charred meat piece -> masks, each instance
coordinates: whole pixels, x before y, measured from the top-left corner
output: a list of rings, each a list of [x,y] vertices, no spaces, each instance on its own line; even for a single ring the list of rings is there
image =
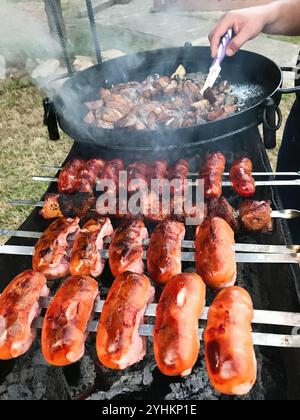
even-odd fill
[[[105,166],[99,179],[105,179],[113,181],[115,183],[116,189],[118,192],[119,182],[119,175],[120,171],[124,170],[124,164],[122,160],[120,159],[116,159],[106,162]]]
[[[216,152],[207,156],[206,160],[200,170],[199,178],[204,180],[204,195],[206,199],[219,198],[222,194],[222,178],[225,168],[226,164],[226,160],[224,155],[220,152]]]
[[[61,218],[64,216],[60,208],[59,201],[59,194],[47,194],[45,198],[44,206],[40,212],[40,214],[44,219],[48,220],[56,218]]]
[[[148,239],[148,232],[142,220],[137,219],[135,220],[124,220],[115,231],[109,249],[109,261],[112,274],[116,277],[125,272],[126,271],[130,271],[141,274],[144,272],[143,253],[143,240]]]
[[[75,239],[70,259],[70,271],[72,275],[77,275],[95,277],[95,278],[101,275],[104,269],[106,261],[100,256],[100,251],[104,249],[104,239],[113,235],[113,228],[110,219],[106,218],[100,218],[97,220],[89,220],[83,227]]]
[[[273,228],[272,215],[272,209],[270,201],[258,201],[246,200],[240,205],[239,212],[240,220],[243,228],[249,231],[255,232],[260,231],[271,232]]]
[[[132,193],[140,189],[143,189],[147,183],[147,176],[148,168],[146,164],[144,163],[139,162],[135,162],[131,164],[130,164],[127,169],[128,181],[128,193]]]
[[[238,216],[238,212],[234,209],[224,197],[219,197],[221,198],[215,198],[211,200],[210,199],[208,214],[209,212],[209,217],[213,218],[215,217],[219,217],[223,219],[230,225],[234,232],[237,232],[239,228]]]
[[[81,180],[81,184],[79,188],[79,192],[84,192],[93,193],[93,191],[95,187],[97,179],[101,174],[105,166],[105,161],[101,159],[93,159],[86,161],[84,167],[79,176],[80,180]]]
[[[185,235],[185,228],[183,223],[167,220],[158,225],[151,236],[150,242],[147,253],[147,261],[148,271],[151,279],[164,287],[173,276],[182,272],[181,253],[181,244]]]
[[[33,269],[44,274],[49,279],[58,279],[67,276],[70,270],[69,261],[69,255],[73,245],[74,239],[77,233],[79,233],[79,218],[72,219],[68,218],[62,218],[52,223],[41,236],[35,247],[33,257]]]
[[[47,279],[43,274],[32,270],[27,270],[16,277],[6,288],[0,296],[0,360],[8,360],[16,358],[26,353],[30,348],[36,336],[36,332],[33,326],[33,321],[39,317],[41,310],[39,301],[41,297],[47,297],[50,291],[47,287]]]
[[[50,194],[46,195],[44,204],[43,208],[40,212],[40,214],[44,219],[48,220],[56,218],[69,217],[85,217],[95,206],[96,199],[94,195],[90,193],[77,193],[72,195],[66,194]]]
[[[171,190],[174,194],[178,194],[182,195],[183,192],[185,192],[186,188],[187,179],[189,174],[189,163],[187,160],[181,159],[174,163],[175,164],[169,168],[168,175],[168,177],[170,182],[175,181],[179,181],[178,186],[176,186]]]
[[[233,164],[231,168],[229,177],[233,187],[236,193],[242,197],[249,198],[254,195],[256,190],[255,181],[252,175],[252,171],[253,167],[251,160],[247,158],[241,158],[236,160]]]
[[[153,162],[148,166],[148,174],[147,174],[149,186],[151,186],[151,182],[152,180],[156,180],[160,182],[160,186],[159,191],[161,193],[163,189],[163,181],[167,179],[168,179],[168,162],[165,160],[157,160]]]
[[[67,162],[60,172],[59,177],[58,183],[58,187],[59,193],[63,193],[70,194],[77,192],[80,187],[81,180],[80,179],[80,174],[84,167],[85,162],[80,159],[74,159]]]
[[[74,276],[67,279],[62,285],[49,305],[44,321],[42,331],[42,352],[46,361],[53,366],[66,366],[75,363],[81,359],[84,354],[87,335],[88,324],[91,318],[92,313],[95,301],[99,294],[98,284],[93,278],[82,276]]]
[[[142,360],[146,356],[147,342],[147,338],[139,336],[138,327],[143,324],[144,316],[148,304],[153,303],[155,291],[147,277],[143,275],[130,272],[125,272],[116,278],[110,290],[102,311],[98,328],[96,345],[98,357],[102,364],[106,367],[112,369],[123,370]]]

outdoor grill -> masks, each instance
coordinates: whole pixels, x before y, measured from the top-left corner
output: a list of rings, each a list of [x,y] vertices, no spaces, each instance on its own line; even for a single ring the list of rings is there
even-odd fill
[[[228,169],[236,157],[247,156],[252,160],[255,171],[270,172],[271,168],[266,152],[266,148],[274,147],[277,121],[275,116],[279,111],[282,78],[280,68],[260,56],[255,57],[266,65],[266,73],[271,67],[273,72],[268,76],[270,83],[265,86],[264,98],[239,114],[211,124],[165,133],[153,132],[137,133],[109,130],[96,130],[87,128],[77,119],[72,121],[73,114],[66,101],[70,91],[77,99],[81,92],[79,88],[86,83],[89,90],[94,83],[97,88],[104,82],[113,83],[105,77],[105,72],[115,68],[114,83],[124,80],[124,68],[126,80],[135,80],[138,73],[140,78],[153,72],[168,73],[183,61],[187,67],[196,53],[205,58],[206,72],[209,61],[207,49],[194,49],[188,45],[184,48],[143,53],[136,62],[129,56],[101,64],[101,54],[96,34],[91,2],[87,1],[89,16],[99,64],[83,73],[72,75],[72,67],[66,53],[64,35],[60,28],[55,7],[53,11],[70,78],[59,93],[54,98],[45,101],[45,122],[48,126],[50,136],[57,141],[58,135],[57,121],[63,130],[74,138],[75,143],[67,159],[78,157],[87,159],[100,156],[106,160],[121,157],[126,165],[134,160],[149,161],[158,158],[166,158],[170,164],[181,158],[189,159],[192,171],[198,172],[200,163],[208,152],[221,150],[226,157]],[[123,372],[109,370],[100,365],[95,354],[95,338],[92,333],[87,341],[85,357],[78,363],[66,368],[55,368],[45,365],[41,359],[39,337],[28,354],[17,360],[0,363],[0,386],[9,387],[24,398],[120,400],[178,400],[233,399],[217,394],[210,385],[206,372],[202,346],[200,357],[191,375],[183,379],[165,377],[159,372],[154,359],[151,340],[149,340],[147,356],[143,361]],[[251,294],[255,309],[300,313],[300,269],[298,264],[271,264],[238,264],[238,285],[246,288]],[[300,349],[263,347],[256,347],[258,366],[258,380],[251,393],[242,399],[260,400],[271,399],[300,399]],[[238,233],[235,240],[240,243],[290,245],[292,241],[288,224],[280,219],[275,219],[273,234],[254,234]],[[12,255],[0,255],[0,268],[1,288],[22,271],[31,267],[31,257]],[[272,209],[282,209],[280,198],[280,188],[268,187],[257,188],[256,200],[272,200]],[[40,217],[37,207],[19,229],[21,230],[41,232],[50,224]],[[291,334],[291,328],[266,325],[253,327],[255,332]],[[100,279],[101,300],[105,298],[113,279],[107,267]],[[241,72],[251,53],[242,53],[231,65]],[[35,245],[35,240],[15,237],[8,241],[7,245]],[[226,189],[224,195],[236,208],[240,200],[230,189]],[[57,183],[51,183],[47,192],[57,192]],[[194,263],[183,263],[184,271],[193,269]],[[264,140],[261,135],[258,126],[264,122]],[[84,99],[90,99],[94,92],[88,90]],[[251,79],[256,69],[252,68],[246,76]],[[208,293],[207,306],[212,302],[213,294]],[[54,290],[59,285],[59,281],[51,283]],[[148,223],[149,233],[155,225]],[[188,228],[187,239],[193,239]],[[265,82],[266,74],[262,76],[261,84]],[[113,220],[115,228],[120,221]],[[198,65],[197,71],[205,69]],[[82,101],[77,101],[80,109]]]

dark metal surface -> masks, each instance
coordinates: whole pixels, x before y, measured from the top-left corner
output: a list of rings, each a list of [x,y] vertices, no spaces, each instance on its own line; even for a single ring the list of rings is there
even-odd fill
[[[102,57],[98,34],[96,26],[94,13],[93,6],[93,1],[91,0],[86,0],[87,11],[90,24],[91,31],[96,57],[98,65],[102,63]]]
[[[83,359],[77,364],[64,369],[51,368],[44,363],[40,351],[39,339],[29,353],[16,361],[10,362],[0,362],[0,399],[16,397],[20,399],[60,398],[65,399],[69,398],[78,399],[88,398],[100,400],[106,399],[181,400],[227,399],[214,391],[209,384],[206,371],[202,349],[196,366],[191,375],[184,379],[164,377],[159,371],[154,360],[151,340],[149,340],[148,352],[144,361],[123,372],[109,370],[100,365],[95,354],[95,336],[90,336],[87,343],[87,350]],[[246,288],[251,294],[256,309],[300,312],[300,271],[298,266],[278,265],[244,264],[239,266],[238,284]],[[245,399],[300,399],[300,350],[256,348],[259,365],[257,385]],[[228,167],[236,157],[245,155],[253,159],[255,171],[269,171],[270,168],[263,144],[256,128],[245,133],[220,141],[219,146],[228,158]],[[281,220],[276,220],[273,235],[261,234],[251,235],[241,231],[236,238],[238,242],[277,244],[292,244],[287,223]],[[11,256],[0,256],[0,268],[1,290],[16,275],[31,266],[31,258]],[[69,157],[79,156],[86,157],[101,156],[107,160],[120,155],[128,164],[133,158],[131,153],[115,153],[109,150],[90,147],[76,143]],[[186,157],[191,159],[191,171],[197,171],[201,161],[207,152],[214,150],[214,144],[207,147],[197,147],[187,150]],[[39,231],[45,229],[50,223],[42,220],[36,208],[20,229]],[[274,210],[280,206],[277,190],[268,188],[260,188],[256,194],[256,199],[272,199]],[[113,280],[108,268],[100,278],[101,299],[104,299]],[[33,245],[34,241],[29,239],[13,238],[8,244]],[[145,155],[141,152],[136,152],[134,159],[150,160],[158,156],[154,153]],[[255,331],[290,333],[290,329],[268,327],[267,331],[262,327]],[[171,163],[178,158],[178,153],[165,151],[160,156],[168,158]],[[236,206],[240,200],[229,189],[227,197]],[[189,228],[185,239],[192,239],[193,233]],[[209,293],[207,304],[211,303],[214,293]],[[192,269],[192,264],[186,263],[183,269]],[[56,191],[57,185],[52,184],[49,191]],[[149,223],[148,227],[151,232],[154,226]],[[59,282],[53,284],[54,289]]]
[[[198,126],[179,129],[149,130],[138,131],[134,130],[118,129],[111,130],[98,128],[92,125],[86,124],[83,120],[87,112],[84,102],[99,99],[99,87],[110,87],[114,84],[135,80],[142,81],[151,74],[171,75],[179,64],[183,64],[188,73],[200,72],[207,73],[211,64],[210,49],[205,47],[193,47],[188,46],[181,48],[173,48],[150,51],[126,56],[111,60],[90,68],[73,77],[67,81],[54,99],[55,107],[61,128],[74,139],[79,142],[87,144],[92,144],[117,150],[157,150],[188,147],[192,144],[201,144],[215,142],[224,136],[233,134],[260,125],[263,121],[264,101],[271,96],[277,106],[282,96],[277,92],[282,83],[282,74],[280,68],[272,61],[258,54],[242,51],[230,59],[226,59],[222,67],[222,78],[232,83],[240,83],[259,86],[262,90],[260,97],[254,101],[250,94],[242,110],[226,118]]]

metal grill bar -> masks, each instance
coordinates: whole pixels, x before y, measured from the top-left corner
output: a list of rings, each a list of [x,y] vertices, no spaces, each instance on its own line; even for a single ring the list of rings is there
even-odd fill
[[[95,19],[92,0],[86,0],[87,11],[90,24],[91,32],[95,51],[96,57],[98,64],[102,64],[102,57],[100,45],[98,35]]]

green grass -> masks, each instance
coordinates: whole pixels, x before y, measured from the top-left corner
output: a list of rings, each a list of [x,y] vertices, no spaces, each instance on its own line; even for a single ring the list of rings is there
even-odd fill
[[[42,122],[43,115],[42,100],[44,96],[41,91],[27,82],[17,81],[11,81],[0,85],[0,228],[17,228],[28,215],[32,209],[27,207],[14,207],[7,205],[6,201],[13,198],[34,199],[40,199],[47,185],[32,181],[30,177],[34,174],[47,174],[41,166],[43,164],[56,165],[61,164],[68,153],[72,143],[66,136],[62,136],[62,140],[58,142],[49,142],[47,132]],[[6,238],[0,238],[0,242],[4,242]],[[55,174],[48,171],[50,175]]]

